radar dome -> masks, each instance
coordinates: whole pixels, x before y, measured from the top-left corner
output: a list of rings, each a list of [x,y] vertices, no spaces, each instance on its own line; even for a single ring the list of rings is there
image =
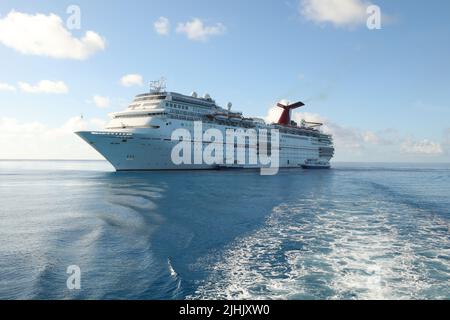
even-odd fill
[[[192,97],[197,98],[198,96],[197,92],[193,91],[191,94]]]

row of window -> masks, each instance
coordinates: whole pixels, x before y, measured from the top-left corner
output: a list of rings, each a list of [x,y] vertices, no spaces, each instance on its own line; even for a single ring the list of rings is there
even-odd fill
[[[148,97],[143,97],[134,99],[134,102],[146,101],[151,100],[163,100],[167,97],[165,96],[146,96]]]
[[[159,105],[159,103],[151,102],[147,102],[149,103],[145,103],[141,105],[140,103],[134,104],[129,105],[128,108],[130,109],[134,109],[138,107],[139,107],[143,106],[141,107],[157,106]]]
[[[214,102],[208,102],[197,99],[193,100],[194,99],[188,99],[180,97],[175,97],[177,98],[173,98],[177,101],[179,101],[187,103],[192,103],[202,107],[210,108],[216,105],[215,104]]]
[[[186,106],[174,103],[172,103],[166,102],[166,107],[170,107],[180,109],[187,110],[190,109]]]
[[[166,102],[164,106],[169,107],[184,110],[193,110],[190,112],[192,112],[196,115],[200,115],[209,114],[210,112],[210,111],[200,107],[201,106],[189,107],[190,106],[174,103]]]
[[[115,119],[124,118],[141,118],[151,116],[165,115],[168,113],[162,112],[153,112],[155,113],[141,114],[133,114],[119,115],[115,116]]]
[[[197,117],[186,115],[179,115],[171,113],[170,115],[169,113],[169,117],[173,119],[185,120],[190,121],[201,121],[202,119],[201,117]]]

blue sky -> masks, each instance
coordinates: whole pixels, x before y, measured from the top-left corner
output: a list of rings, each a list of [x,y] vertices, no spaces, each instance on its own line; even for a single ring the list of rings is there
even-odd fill
[[[450,5],[448,1],[374,1],[370,3],[362,0],[218,1],[1,1],[0,6],[0,124],[7,129],[7,134],[0,140],[1,148],[0,158],[96,158],[96,154],[69,132],[73,129],[100,126],[110,112],[121,110],[134,95],[146,91],[148,81],[164,76],[171,91],[209,93],[222,105],[232,100],[234,106],[248,115],[267,116],[269,109],[280,99],[307,101],[307,107],[296,116],[325,121],[327,130],[336,136],[337,160],[376,161],[448,161],[450,145],[450,32],[449,24]],[[53,53],[35,51],[31,44],[37,41],[33,32],[21,33],[10,40],[22,23],[12,19],[11,12],[26,14],[25,23],[34,30],[40,30],[34,23],[46,25],[45,19],[32,19],[39,13],[48,17],[52,13],[61,18],[61,27],[66,29],[67,7],[72,4],[78,5],[81,10],[81,30],[68,30],[70,40],[83,38],[87,31],[95,32],[100,39],[89,47],[84,57],[74,56],[67,47],[57,58]],[[369,30],[357,14],[370,4],[379,5],[382,15],[382,30]],[[69,44],[48,33],[48,38],[40,41],[54,52]],[[124,87],[120,79],[127,74],[140,74],[144,84]],[[53,88],[45,94],[40,87],[29,89],[43,80],[51,81],[50,86],[63,82],[64,88]],[[165,35],[158,33],[153,23],[163,16],[170,25]],[[93,101],[96,94],[104,102],[102,109]],[[194,19],[202,25],[195,28]],[[77,119],[82,113],[85,120]]]

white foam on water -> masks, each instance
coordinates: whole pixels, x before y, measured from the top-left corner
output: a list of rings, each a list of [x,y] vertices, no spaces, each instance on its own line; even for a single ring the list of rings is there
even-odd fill
[[[173,267],[172,263],[171,262],[170,257],[167,261],[168,265],[168,267],[170,274],[172,278],[177,278],[178,276],[178,274]]]
[[[449,239],[439,239],[439,243],[432,243],[435,234],[432,226],[440,225],[442,230],[448,227],[448,222],[437,217],[432,219],[407,205],[372,199],[352,203],[347,201],[331,201],[324,199],[305,200],[292,205],[283,205],[275,208],[263,227],[251,235],[237,240],[218,257],[216,263],[209,269],[210,275],[206,281],[200,283],[195,293],[187,298],[242,299],[407,299],[429,296],[437,298],[450,296],[449,287],[437,279],[450,279],[450,260],[438,259],[434,256],[425,258],[419,252],[428,248],[448,248],[438,251],[448,257]],[[411,227],[418,235],[411,235],[399,226],[399,221]],[[440,267],[440,273],[430,272],[436,264]]]

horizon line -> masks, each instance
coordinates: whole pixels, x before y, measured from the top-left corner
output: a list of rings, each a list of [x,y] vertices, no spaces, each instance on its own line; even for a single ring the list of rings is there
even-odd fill
[[[446,162],[438,161],[416,161],[418,162],[410,161],[345,161],[339,160],[341,161],[330,161],[333,163],[364,163],[371,164],[369,163],[380,164],[450,164],[450,161]],[[12,158],[10,159],[6,158],[4,159],[0,158],[0,161],[96,161],[109,162],[105,159],[53,159],[49,158],[35,159],[25,159],[27,158],[17,159]]]

